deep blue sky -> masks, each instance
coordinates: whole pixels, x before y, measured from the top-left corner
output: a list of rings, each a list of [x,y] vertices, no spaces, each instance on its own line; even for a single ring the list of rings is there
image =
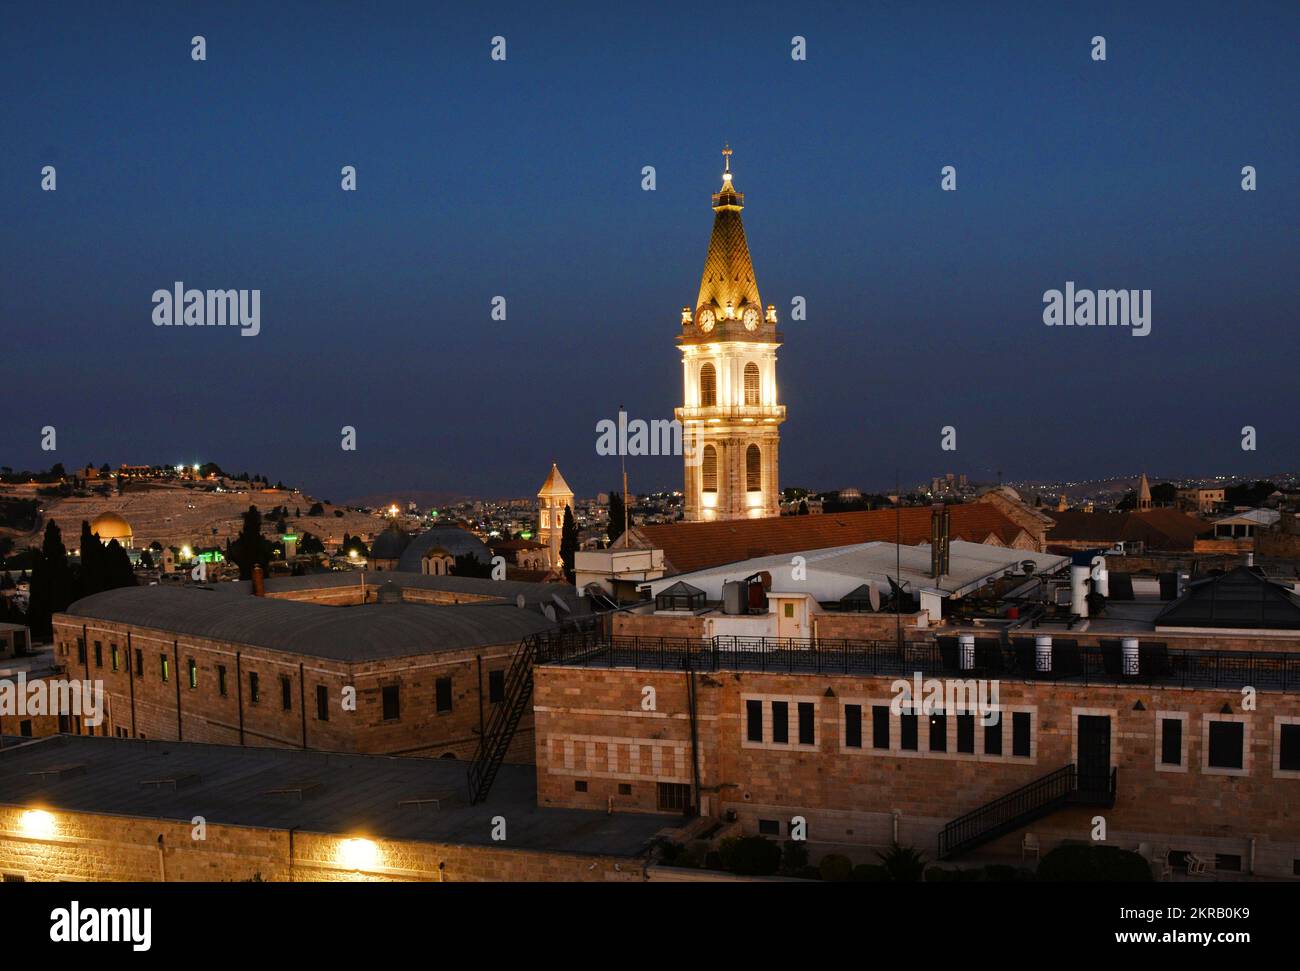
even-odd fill
[[[1083,476],[1148,468],[1158,475],[1300,466],[1296,327],[1300,272],[1300,3],[1030,4],[596,4],[192,4],[132,2],[9,7],[0,46],[0,314],[4,338],[0,465],[205,460],[293,481],[334,499],[408,487],[514,495],[534,491],[555,459],[579,494],[615,485],[618,460],[596,456],[594,425],[624,402],[634,417],[669,417],[681,394],[677,318],[697,292],[724,142],[730,141],[762,298],[782,311],[783,484],[874,487],[950,470],[988,477]],[[262,288],[262,334],[152,326],[150,294],[179,280],[196,287]],[[1041,293],[1069,280],[1081,287],[1152,289],[1153,334],[1044,327]],[[633,488],[680,487],[677,461],[634,461]],[[939,451],[939,427],[958,426],[958,453]],[[358,166],[359,192],[339,190],[341,165]],[[39,451],[40,427],[58,427],[58,454]],[[1259,452],[1240,451],[1241,425],[1258,426]],[[943,164],[958,167],[958,192],[938,190]],[[39,191],[44,164],[58,166],[58,192]],[[1258,167],[1259,191],[1240,191],[1242,165]],[[358,452],[338,448],[343,424],[358,428]],[[508,321],[489,320],[493,295],[508,297]],[[807,297],[808,321],[788,320],[793,295]],[[508,61],[489,60],[492,35],[507,37]],[[790,60],[793,34],[808,37],[808,61]],[[207,37],[208,61],[190,60],[190,37]],[[1092,35],[1107,37],[1107,62],[1089,59]],[[640,190],[644,164],[657,166],[658,191]]]

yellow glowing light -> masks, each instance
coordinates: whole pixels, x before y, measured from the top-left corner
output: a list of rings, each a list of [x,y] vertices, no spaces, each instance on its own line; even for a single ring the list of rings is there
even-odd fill
[[[181,550],[181,555],[183,559],[188,559],[192,558],[192,549],[188,546],[183,546]]]
[[[349,557],[353,559],[357,558],[359,552],[355,548],[350,550],[349,551]]]
[[[53,816],[48,812],[41,810],[31,810],[24,812],[20,820],[20,825],[23,832],[30,836],[45,838],[53,836],[55,832],[55,821]]]
[[[195,463],[192,467],[194,472],[199,472],[200,468],[199,464]]]
[[[378,861],[379,853],[377,845],[372,840],[361,838],[353,838],[342,841],[338,850],[338,861],[351,869],[360,870],[373,868]]]
[[[394,504],[389,507],[389,512],[391,516],[397,516],[399,512],[398,505]]]

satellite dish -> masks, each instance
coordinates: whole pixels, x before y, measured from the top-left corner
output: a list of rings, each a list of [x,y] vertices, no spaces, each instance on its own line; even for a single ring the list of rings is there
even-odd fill
[[[1029,576],[1035,572],[1036,566],[1035,561],[1028,559],[1021,562],[1021,568],[1024,575]]]
[[[522,610],[526,605],[526,599],[523,593],[519,593],[516,598],[516,606]]]
[[[881,604],[881,597],[879,588],[873,583],[868,583],[868,597],[871,608],[873,612],[879,612]]]
[[[543,605],[543,612],[547,619],[552,623],[556,622],[556,615],[555,608],[551,605]]]

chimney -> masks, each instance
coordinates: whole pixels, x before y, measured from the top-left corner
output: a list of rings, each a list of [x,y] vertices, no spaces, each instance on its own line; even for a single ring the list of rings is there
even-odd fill
[[[931,559],[930,575],[937,580],[942,574],[942,528],[943,504],[933,504],[932,509],[930,536]]]
[[[251,583],[251,592],[253,596],[261,597],[265,597],[265,591],[264,576],[262,568],[259,563],[253,567]]]

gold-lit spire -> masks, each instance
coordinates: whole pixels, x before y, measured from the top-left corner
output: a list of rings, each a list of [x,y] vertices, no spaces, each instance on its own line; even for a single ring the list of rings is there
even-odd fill
[[[724,162],[723,184],[719,192],[713,194],[712,201],[715,217],[695,311],[707,306],[712,309],[716,319],[742,319],[746,309],[753,307],[763,316],[763,310],[741,219],[744,196],[735,190],[730,163],[733,152],[727,144],[722,151]]]

